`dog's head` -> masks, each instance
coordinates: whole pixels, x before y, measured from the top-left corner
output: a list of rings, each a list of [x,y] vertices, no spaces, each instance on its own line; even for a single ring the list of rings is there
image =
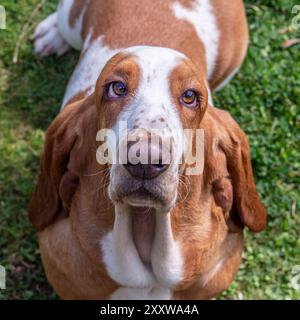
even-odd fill
[[[177,188],[181,161],[187,146],[184,135],[184,129],[196,129],[199,125],[207,106],[207,91],[202,74],[197,73],[195,68],[186,57],[175,51],[164,48],[142,47],[135,47],[123,53],[118,54],[108,63],[101,74],[96,87],[96,102],[101,120],[99,128],[104,130],[103,135],[99,134],[99,139],[105,137],[105,130],[109,128],[106,147],[99,148],[97,155],[100,159],[107,146],[111,161],[109,195],[113,202],[121,202],[134,206],[153,207],[168,211],[176,202]]]
[[[106,64],[97,81],[94,94],[83,100],[67,106],[56,119],[48,130],[45,149],[41,162],[41,170],[38,186],[30,204],[30,219],[39,231],[49,224],[56,217],[62,206],[70,207],[73,196],[80,186],[82,173],[89,171],[88,167],[109,168],[108,194],[114,204],[120,203],[135,207],[149,207],[168,212],[175,206],[178,196],[178,186],[180,178],[188,174],[188,166],[195,167],[199,166],[205,170],[189,171],[200,178],[191,180],[191,188],[195,189],[200,188],[214,199],[215,203],[226,213],[236,209],[243,223],[255,232],[265,227],[265,213],[256,191],[253,178],[248,143],[242,131],[227,113],[208,107],[208,95],[204,73],[185,56],[170,49],[154,47],[134,47],[117,54]],[[199,129],[205,143],[196,143]],[[197,154],[194,164],[190,162],[190,153]],[[44,204],[48,204],[47,211]]]

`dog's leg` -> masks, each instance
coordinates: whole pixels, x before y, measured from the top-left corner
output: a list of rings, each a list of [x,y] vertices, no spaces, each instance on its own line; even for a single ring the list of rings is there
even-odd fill
[[[57,11],[49,16],[38,25],[32,37],[34,41],[34,46],[36,54],[42,57],[48,56],[53,54],[62,55],[68,51],[72,47],[77,50],[81,50],[83,42],[81,34],[84,15],[90,1],[82,0],[65,0],[60,2]]]
[[[50,15],[37,26],[32,37],[34,41],[34,50],[37,55],[41,57],[45,57],[54,54],[60,56],[67,52],[71,48],[69,44],[65,41],[60,32],[58,28],[58,13],[56,12]]]
[[[64,299],[107,299],[116,289],[116,284],[107,277],[104,267],[96,263],[93,263],[82,249],[78,239],[72,229],[71,225],[70,218],[66,218],[57,221],[39,233],[39,245],[44,267],[49,281],[60,297]]]

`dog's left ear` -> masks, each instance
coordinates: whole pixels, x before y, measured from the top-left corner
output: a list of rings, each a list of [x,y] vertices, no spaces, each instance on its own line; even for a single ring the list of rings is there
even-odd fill
[[[209,172],[213,172],[210,176],[213,176],[212,180],[217,185],[214,194],[216,203],[225,208],[225,211],[232,207],[231,210],[237,212],[243,224],[248,227],[251,231],[256,232],[262,231],[266,225],[266,211],[260,200],[259,196],[256,190],[251,163],[249,143],[245,134],[231,116],[228,112],[215,108],[210,107],[203,119],[206,144],[210,145],[205,149],[210,151],[210,155],[207,161],[207,167]],[[225,176],[229,174],[229,178]]]

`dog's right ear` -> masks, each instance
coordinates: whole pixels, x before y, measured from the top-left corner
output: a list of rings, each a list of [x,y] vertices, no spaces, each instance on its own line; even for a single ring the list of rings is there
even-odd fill
[[[237,212],[242,223],[252,231],[257,232],[261,231],[265,228],[267,219],[266,210],[263,205],[256,189],[251,162],[249,143],[245,134],[228,112],[215,108],[209,108],[205,116],[202,125],[205,135],[207,156],[206,167],[206,175],[209,176],[209,181],[212,185],[212,190],[216,203],[226,212],[232,210]]]
[[[88,152],[96,139],[96,125],[97,113],[93,95],[82,100],[68,105],[55,119],[47,130],[44,149],[40,162],[40,172],[36,189],[31,199],[29,207],[29,218],[36,230],[41,231],[54,221],[63,209],[69,209],[73,197],[79,184],[80,173],[83,168],[88,156]]]

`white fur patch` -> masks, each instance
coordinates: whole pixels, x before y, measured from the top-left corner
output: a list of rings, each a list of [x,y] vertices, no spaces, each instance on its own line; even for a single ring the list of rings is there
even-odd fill
[[[208,103],[210,106],[214,106],[212,92],[209,85],[207,81],[206,82],[206,87],[208,94]]]
[[[126,210],[126,206],[116,205],[114,226],[112,232],[110,232],[100,241],[103,257],[103,261],[110,277],[123,286],[112,295],[112,299],[171,299],[171,289],[175,286],[182,280],[183,272],[183,260],[180,249],[180,245],[174,240],[171,227],[170,213],[156,213],[157,224],[151,256],[151,267],[144,265],[139,256],[133,241],[132,234],[132,226],[131,215]]]
[[[111,278],[118,282],[120,284],[126,287],[143,288],[152,288],[155,284],[155,280],[150,269],[143,264],[135,247],[132,236],[132,223],[130,214],[126,212],[123,206],[116,206],[115,211],[115,219],[113,231],[107,234],[101,242],[101,246],[103,254],[103,261],[107,267],[107,271]]]
[[[165,138],[173,137],[175,142],[175,150],[174,163],[178,163],[184,151],[184,138],[183,131],[180,119],[170,91],[170,76],[172,72],[186,56],[178,52],[168,48],[145,46],[137,46],[126,49],[127,52],[133,53],[136,58],[141,71],[141,80],[137,91],[134,98],[126,108],[119,115],[118,121],[127,121],[128,130],[131,130],[135,124],[140,128],[150,131],[157,128]],[[166,128],[170,129],[169,133],[166,132]],[[114,130],[118,132],[117,125]]]
[[[220,259],[212,269],[201,279],[202,283],[202,286],[205,287],[213,278],[221,268],[223,266],[224,260],[225,259]]]
[[[81,12],[79,17],[75,23],[75,27],[71,27],[69,23],[69,19],[70,13],[74,3],[74,0],[64,0],[61,1],[57,11],[58,17],[58,27],[60,32],[64,38],[69,44],[71,46],[75,49],[80,50],[82,47],[82,39],[81,35],[82,25],[84,14],[90,1],[87,1]]]
[[[208,74],[208,79],[211,79],[214,69],[218,53],[219,41],[219,30],[218,30],[216,18],[213,12],[213,8],[209,0],[195,0],[194,4],[192,8],[187,8],[178,2],[175,2],[172,7],[174,13],[177,18],[186,20],[191,23],[194,27],[196,31],[198,36],[202,41],[205,47],[207,64]]]
[[[172,231],[171,222],[171,214],[156,212],[156,227],[154,240],[151,257],[153,271],[159,283],[164,285],[166,287],[172,288],[182,281],[183,277],[183,271],[184,263],[181,251],[180,244],[174,240]]]
[[[131,227],[118,223],[120,218],[118,205],[116,205],[116,223],[113,230],[102,244],[102,249],[105,254],[104,259],[109,274],[118,282],[133,287],[140,287],[149,281],[148,270],[153,277],[153,282],[149,284],[143,292],[124,289],[116,293],[115,297],[124,294],[134,295],[139,292],[144,297],[150,298],[153,292],[168,296],[168,289],[173,288],[183,279],[183,260],[180,245],[174,240],[172,232],[170,213],[156,213],[156,227],[151,252],[151,267],[149,271],[137,256],[137,252],[132,240]],[[170,91],[170,74],[185,57],[182,53],[166,48],[139,46],[126,49],[126,51],[132,53],[140,68],[141,78],[137,91],[133,98],[120,114],[114,129],[118,137],[119,125],[120,121],[126,121],[128,130],[132,130],[135,125],[148,131],[158,128],[163,129],[166,125],[169,129],[169,134],[174,138],[176,147],[175,151],[174,172],[177,167],[176,161],[180,159],[184,150],[184,142],[182,125]],[[117,165],[113,165],[111,171],[111,185],[114,185],[114,172]],[[123,212],[122,219],[127,219],[127,223],[130,223],[127,212]],[[125,231],[120,228],[126,229],[126,237],[119,239],[120,235],[124,235]],[[157,291],[157,287],[166,289]],[[126,243],[126,249],[121,245]],[[119,243],[118,246],[112,243]],[[111,248],[109,252],[107,248]]]
[[[57,22],[57,13],[55,12],[42,21],[36,28],[32,37],[34,41],[34,49],[36,54],[41,57],[45,57],[55,53],[59,56],[63,54],[68,51],[70,47],[61,35],[58,29]]]
[[[112,50],[102,44],[102,37],[99,38],[90,43],[90,33],[83,45],[83,53],[81,58],[68,84],[65,94],[63,102],[62,107],[73,97],[80,92],[90,89],[89,90],[88,94],[92,93],[95,88],[96,82],[103,68],[110,58],[121,50]]]

